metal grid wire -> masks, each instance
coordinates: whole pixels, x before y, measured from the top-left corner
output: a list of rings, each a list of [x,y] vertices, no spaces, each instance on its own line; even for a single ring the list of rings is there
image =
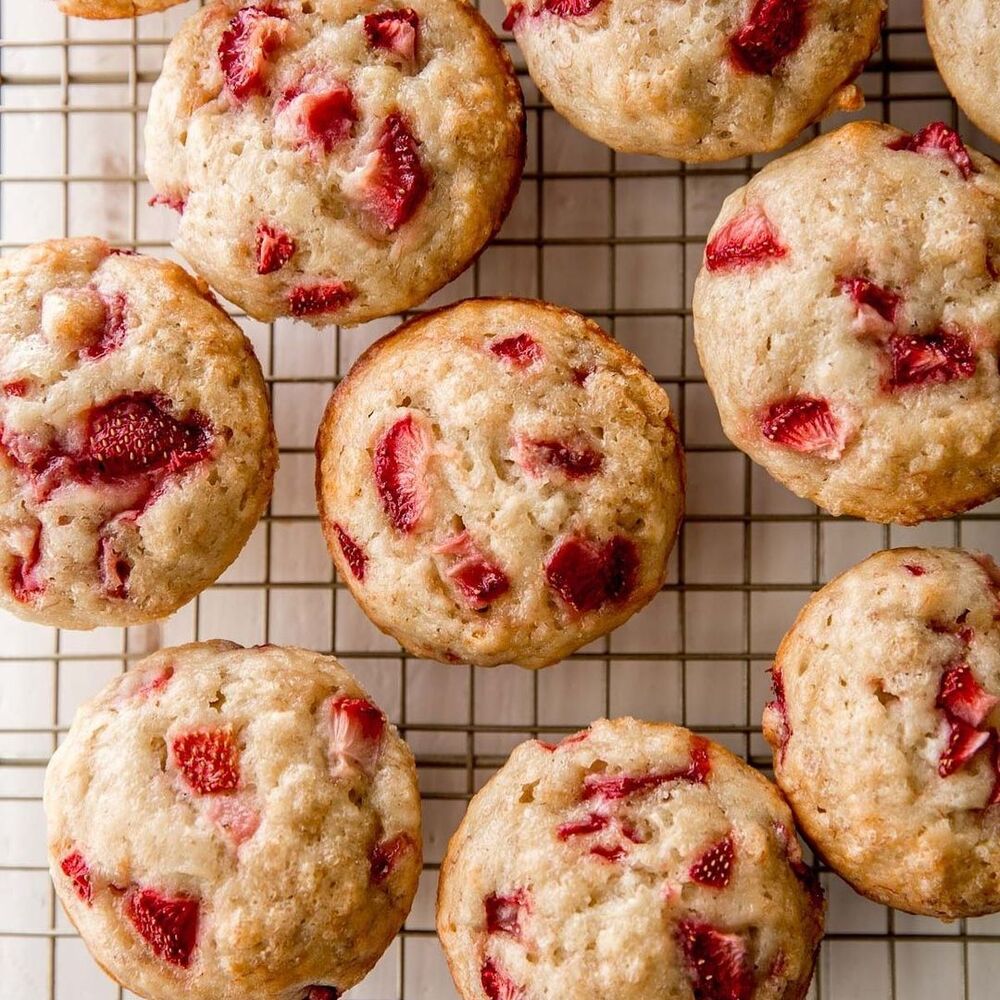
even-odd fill
[[[367,625],[326,561],[312,504],[310,437],[324,399],[360,349],[394,323],[330,334],[320,367],[285,357],[324,336],[288,323],[264,327],[241,318],[264,363],[276,410],[283,466],[273,505],[237,566],[166,625],[81,634],[27,627],[0,616],[0,969],[0,1000],[96,1000],[125,995],[96,975],[57,905],[46,875],[40,793],[43,767],[82,698],[160,644],[221,636],[247,642],[295,642],[333,651],[363,679],[418,753],[428,833],[426,870],[414,912],[379,968],[351,997],[444,1000],[453,996],[433,934],[433,895],[443,846],[469,798],[518,741],[531,736],[573,732],[599,715],[633,713],[680,722],[720,740],[762,769],[770,764],[758,725],[775,643],[809,593],[836,572],[878,547],[916,542],[1000,549],[1000,507],[992,505],[956,520],[907,531],[834,519],[784,493],[723,439],[690,343],[690,291],[708,227],[725,193],[749,179],[763,158],[697,168],[649,158],[620,156],[578,137],[539,97],[513,49],[527,98],[530,157],[515,215],[487,254],[434,304],[467,295],[512,293],[560,300],[596,318],[644,358],[677,407],[689,458],[690,510],[663,594],[632,624],[545,673],[438,666],[414,660]],[[122,245],[165,255],[171,251],[144,208],[149,195],[141,164],[142,114],[172,27],[194,7],[101,30],[39,12],[61,35],[7,37],[4,30],[16,8],[50,6],[48,0],[0,0],[0,251],[46,236],[81,235],[74,207],[83,198],[114,202],[107,235]],[[811,996],[828,1000],[855,998],[992,997],[1000,970],[1000,922],[995,918],[945,925],[867,904],[822,868],[831,903],[829,927]],[[950,120],[982,148],[991,148],[957,114],[929,60],[916,1],[898,0],[883,31],[882,48],[861,80],[869,103],[863,114],[913,128],[934,117]],[[123,146],[114,162],[75,168],[78,131],[112,119],[124,115]],[[9,167],[24,115],[56,122],[41,141],[59,150],[44,172]],[[50,230],[27,235],[11,209],[19,202],[48,205],[54,196],[58,206],[41,212]],[[495,26],[503,16],[498,0],[484,0],[484,12]],[[584,226],[574,222],[585,202],[591,214]],[[666,203],[675,221],[658,223]]]

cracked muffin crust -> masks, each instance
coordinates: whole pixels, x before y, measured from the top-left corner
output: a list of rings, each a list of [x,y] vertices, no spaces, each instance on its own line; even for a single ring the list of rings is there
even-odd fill
[[[400,928],[412,902],[421,869],[420,805],[414,760],[410,750],[350,674],[333,658],[301,649],[266,646],[249,649],[218,641],[161,650],[115,680],[78,712],[68,735],[49,763],[44,792],[51,874],[61,901],[97,962],[118,982],[150,1000],[246,1000],[333,1000],[368,973]]]
[[[907,524],[954,515],[1000,495],[1000,376],[997,364],[1000,309],[1000,165],[964,145],[956,132],[937,122],[911,135],[891,126],[865,122],[848,125],[771,164],[726,200],[709,239],[693,302],[696,345],[728,438],[792,491],[832,513]]]
[[[250,342],[200,285],[176,264],[118,251],[98,239],[70,239],[39,244],[1,258],[0,267],[0,607],[37,623],[69,628],[136,624],[167,616],[212,583],[237,556],[268,503],[277,456],[266,387]]]
[[[162,73],[152,92],[146,135],[148,173],[159,203],[181,212],[176,247],[215,288],[260,321],[290,315],[317,325],[359,323],[414,307],[466,268],[500,226],[519,184],[524,155],[524,117],[521,93],[509,57],[475,9],[461,0],[390,0],[376,5],[358,0],[274,0],[252,4],[235,0],[215,0],[187,21],[168,49]]]
[[[110,19],[129,18],[165,10],[184,1],[182,0],[57,0],[58,9],[68,15],[94,19]]]
[[[876,46],[885,9],[885,0],[727,0],[659,3],[654,0],[505,0],[509,15],[503,26],[513,31],[534,81],[558,111],[584,133],[622,152],[653,154],[693,162],[725,159],[783,147],[812,122],[836,110],[855,110],[863,105],[861,91],[852,82]]]
[[[317,492],[323,530],[339,573],[371,620],[416,655],[487,666],[510,662],[533,668],[546,666],[621,624],[651,599],[663,583],[683,504],[682,455],[669,401],[638,360],[593,323],[568,310],[530,300],[474,299],[414,319],[375,344],[362,356],[332,396],[317,438]]]
[[[602,720],[556,746],[531,740],[519,746],[472,802],[448,849],[439,881],[437,928],[462,1000],[562,1000],[567,997],[614,997],[623,1000],[775,1000],[802,1000],[806,995],[824,922],[823,893],[799,852],[790,810],[767,779],[723,748],[679,727],[626,719]]]
[[[775,698],[764,711],[764,735],[773,747],[776,780],[788,798],[802,830],[830,865],[860,892],[881,903],[911,912],[950,919],[1000,911],[1000,778],[997,729],[1000,718],[1000,569],[987,557],[956,550],[907,548],[879,552],[830,582],[809,601],[780,646],[773,670]]]

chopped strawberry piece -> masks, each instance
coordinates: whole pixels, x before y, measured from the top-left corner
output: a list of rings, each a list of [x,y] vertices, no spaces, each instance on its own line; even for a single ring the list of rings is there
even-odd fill
[[[411,533],[418,527],[428,503],[428,489],[425,476],[432,449],[432,438],[425,419],[409,413],[393,424],[383,433],[374,450],[373,469],[376,486],[383,509],[393,527],[404,533]]]
[[[491,958],[486,958],[481,968],[481,984],[488,1000],[526,1000],[526,995],[523,989],[515,984],[506,972]]]
[[[544,0],[543,9],[548,12],[564,18],[573,17],[583,17],[594,11],[605,0]]]
[[[309,987],[304,1000],[339,1000],[340,994],[336,987],[315,985]]]
[[[938,772],[941,777],[948,777],[963,767],[984,747],[992,740],[992,733],[988,731],[980,731],[960,719],[949,717],[945,724],[948,728],[947,743],[939,758]]]
[[[748,21],[728,40],[732,63],[740,70],[761,75],[771,75],[793,53],[799,48],[807,32],[807,12],[810,0],[757,0],[752,9]]]
[[[690,761],[685,768],[674,771],[641,775],[593,773],[586,776],[583,785],[582,799],[586,801],[595,797],[607,801],[618,800],[651,790],[664,784],[676,781],[685,781],[696,784],[706,783],[711,767],[707,745],[703,739],[696,737],[692,744]]]
[[[31,531],[31,539],[26,556],[15,556],[9,572],[9,585],[13,597],[21,603],[32,603],[46,588],[47,582],[40,572],[42,549],[42,523],[37,523]]]
[[[164,690],[174,674],[173,666],[168,665],[151,676],[142,680],[128,695],[143,699]]]
[[[517,939],[521,938],[523,929],[521,925],[522,913],[526,914],[530,912],[530,899],[526,890],[518,889],[511,894],[502,896],[493,892],[484,900],[487,934],[505,933]]]
[[[103,591],[107,596],[119,599],[127,598],[129,580],[132,568],[132,563],[127,557],[117,552],[111,539],[102,534],[98,543],[98,566]]]
[[[840,457],[847,443],[848,429],[843,421],[835,416],[826,400],[803,396],[797,396],[771,403],[760,415],[761,432],[765,438],[779,445],[804,454],[814,454],[825,459],[834,460]]]
[[[405,832],[382,841],[373,848],[370,860],[371,881],[376,885],[384,883],[390,876],[402,856],[413,849],[414,845],[412,840]]]
[[[111,295],[101,295],[105,308],[105,316],[103,325],[96,339],[81,349],[80,356],[85,359],[94,360],[100,359],[120,346],[124,341],[128,331],[127,300],[124,292],[117,292]]]
[[[857,308],[854,329],[859,336],[881,337],[894,332],[901,299],[897,293],[877,285],[866,277],[852,277],[839,279],[839,288],[853,300]]]
[[[575,367],[572,371],[574,382],[579,386],[583,387],[588,378],[594,374],[596,370],[593,366],[588,366],[584,367]]]
[[[727,887],[731,878],[735,849],[732,835],[728,835],[702,853],[694,862],[689,870],[689,877],[695,882],[704,886],[721,889]]]
[[[182,215],[186,207],[186,197],[181,195],[169,193],[159,193],[150,198],[148,204],[152,207],[166,207]],[[112,251],[120,253],[128,253],[128,251]]]
[[[816,908],[821,910],[824,902],[824,893],[816,873],[805,862],[796,836],[783,823],[777,822],[775,826],[775,833],[784,850],[790,868],[805,890]]]
[[[329,708],[331,728],[330,749],[331,758],[338,767],[345,760],[370,776],[373,772],[380,753],[386,725],[385,717],[378,707],[360,697],[341,697],[333,700]]]
[[[706,782],[711,772],[711,762],[708,742],[702,736],[696,736],[692,738],[690,762],[683,775],[685,779],[694,783],[702,783]]]
[[[153,889],[137,889],[130,893],[125,904],[125,914],[156,955],[168,963],[184,968],[189,967],[197,942],[200,904],[197,899],[187,895],[167,896]]]
[[[435,552],[449,557],[453,560],[446,573],[458,593],[469,606],[477,610],[483,610],[510,589],[509,579],[503,569],[488,557],[471,537],[466,530],[435,547]]]
[[[208,818],[227,835],[237,847],[251,838],[259,827],[261,818],[258,810],[249,802],[240,797],[228,796],[220,796],[213,799],[208,810]]]
[[[728,270],[744,269],[762,263],[780,259],[788,255],[788,249],[781,243],[777,231],[765,213],[762,206],[756,205],[748,208],[727,222],[715,235],[706,247],[705,264],[708,271],[713,273]]]
[[[783,761],[786,750],[792,731],[788,718],[783,679],[777,665],[773,665],[771,669],[771,679],[774,699],[765,705],[765,712],[768,722],[768,728],[772,729],[777,736],[779,761]]]
[[[206,795],[232,791],[239,787],[240,781],[239,753],[233,733],[229,728],[193,730],[174,737],[171,746],[174,761],[185,783],[195,794]]]
[[[398,57],[405,62],[411,63],[415,60],[418,41],[419,25],[419,17],[412,8],[407,7],[396,10],[388,10],[367,14],[364,20],[364,30],[369,44],[372,48],[384,50]]]
[[[293,316],[302,317],[336,312],[345,307],[355,296],[355,292],[346,285],[338,281],[321,284],[297,286],[288,293],[289,308]]]
[[[368,559],[363,549],[348,533],[340,524],[335,524],[334,527],[341,550],[355,578],[360,581],[364,580]]]
[[[241,101],[266,92],[266,76],[269,58],[283,42],[288,30],[285,14],[273,5],[243,7],[231,20],[221,39],[218,53],[226,88],[235,100]]]
[[[529,334],[524,332],[494,340],[488,345],[490,352],[516,369],[523,370],[541,362],[544,356],[544,352],[540,344]]]
[[[626,849],[622,844],[606,845],[597,844],[589,849],[590,854],[609,862],[613,862],[621,860],[627,853]]]
[[[257,274],[264,275],[273,273],[284,267],[296,252],[296,242],[288,233],[274,225],[262,220],[258,225],[256,232],[256,248]]]
[[[975,171],[970,155],[958,134],[952,129],[942,122],[933,122],[912,135],[904,135],[888,144],[888,148],[897,151],[908,151],[920,154],[949,158],[958,169],[964,179],[968,179]]]
[[[93,896],[93,888],[90,868],[81,852],[77,850],[64,857],[60,864],[61,870],[70,880],[79,898],[90,906]]]
[[[603,455],[584,441],[564,441],[552,439],[535,439],[519,436],[515,443],[515,454],[519,465],[532,476],[543,477],[548,469],[553,469],[563,474],[569,479],[579,479],[591,476],[599,472],[603,464]]]
[[[941,331],[927,336],[898,335],[890,338],[888,345],[891,374],[886,383],[887,391],[894,391],[970,378],[976,373],[977,361],[970,340],[964,333]]]
[[[350,137],[358,115],[352,92],[346,85],[338,81],[331,83],[326,80],[305,78],[296,85],[286,90],[275,108],[277,133],[297,147],[312,147],[327,155],[337,145]]]
[[[956,718],[974,727],[980,726],[992,710],[1000,703],[1000,699],[984,690],[974,676],[969,666],[962,661],[949,666],[943,675],[937,700],[937,706],[942,709],[952,718]]]
[[[678,924],[677,939],[685,958],[695,1000],[750,1000],[754,989],[752,966],[748,957],[746,941],[739,935],[723,933],[708,924],[693,920],[683,920]]]
[[[605,830],[610,822],[610,818],[606,815],[596,812],[592,812],[582,819],[561,824],[557,829],[557,835],[560,840],[567,840],[573,837],[587,835]]]
[[[544,565],[545,576],[549,585],[572,610],[580,614],[595,610],[609,603],[622,603],[628,600],[636,586],[639,567],[639,555],[632,541],[622,536],[615,536],[601,543],[576,535],[568,535],[559,540],[549,554]]]
[[[993,787],[989,798],[986,804],[988,808],[1000,804],[1000,737],[995,729],[990,733],[992,742],[991,761],[995,777]]]
[[[917,564],[909,563],[903,564],[903,568],[913,576],[916,577],[921,577],[927,572],[925,568]]]
[[[2,387],[4,395],[11,397],[21,397],[25,396],[30,386],[29,379],[20,379],[4,383]]]
[[[509,10],[502,23],[502,30],[509,31],[515,30],[522,22],[525,18],[525,9],[524,4],[520,2],[516,2]]]

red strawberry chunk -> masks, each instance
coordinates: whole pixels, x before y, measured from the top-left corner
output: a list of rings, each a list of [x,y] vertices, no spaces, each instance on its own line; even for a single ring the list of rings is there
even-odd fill
[[[788,718],[787,708],[782,675],[775,664],[771,669],[771,679],[774,697],[765,707],[765,714],[769,715],[768,721],[776,731],[779,742],[779,761],[783,760],[792,731]]]
[[[622,844],[606,845],[599,844],[592,846],[589,850],[590,854],[609,862],[615,862],[620,860],[627,854],[627,850]]]
[[[358,115],[352,92],[344,83],[306,78],[285,92],[275,108],[276,131],[298,148],[311,147],[322,153],[329,153],[337,145],[350,137]]]
[[[200,904],[197,899],[187,895],[167,896],[154,889],[136,889],[129,894],[125,904],[125,914],[156,955],[170,964],[185,968],[190,966],[193,953],[197,944]]]
[[[304,1000],[339,1000],[340,994],[336,987],[315,985],[309,987]]]
[[[540,344],[529,334],[524,331],[511,336],[494,340],[488,345],[491,352],[497,357],[511,365],[514,369],[523,370],[541,362],[544,356],[544,352]]]
[[[943,157],[951,160],[958,169],[964,179],[968,179],[975,171],[970,155],[958,134],[952,129],[942,122],[935,122],[928,125],[913,135],[905,135],[888,144],[888,148],[897,151],[908,151],[926,155]]]
[[[432,448],[432,437],[425,418],[409,413],[393,424],[383,433],[374,450],[373,469],[377,491],[384,511],[393,527],[404,533],[412,533],[419,525],[428,503],[428,489],[425,477]]]
[[[233,98],[240,101],[265,93],[269,57],[277,50],[287,34],[288,26],[284,13],[271,5],[243,7],[231,20],[221,39],[218,53],[226,88]]]
[[[477,610],[483,610],[510,589],[509,579],[503,569],[487,556],[471,537],[466,530],[435,547],[435,552],[454,559],[446,573],[458,593],[469,606]]]
[[[559,540],[549,554],[544,565],[545,576],[549,585],[572,610],[580,614],[595,610],[609,603],[625,603],[636,587],[639,567],[639,555],[633,542],[622,536],[615,536],[601,543],[590,540],[578,535],[569,535]]]
[[[894,332],[901,299],[897,293],[877,285],[866,277],[852,277],[839,279],[839,288],[852,299],[857,306],[854,330],[858,335],[880,337]]]
[[[177,212],[179,214],[183,215],[186,207],[186,197],[178,194],[168,193],[159,193],[150,198],[148,204],[152,207],[166,207]],[[134,252],[118,250],[113,252],[124,254]]]
[[[320,284],[296,286],[288,294],[288,304],[293,316],[302,317],[336,312],[345,307],[355,296],[355,292],[342,282],[334,281]]]
[[[583,440],[567,441],[552,439],[536,439],[519,436],[515,443],[515,454],[519,465],[532,476],[541,477],[550,469],[560,472],[569,479],[579,479],[591,476],[599,472],[603,464],[603,455]]]
[[[799,48],[807,32],[807,12],[810,0],[757,0],[752,9],[748,21],[730,39],[729,44],[731,60],[738,69],[761,75],[771,75],[792,54]]]
[[[918,564],[906,563],[902,567],[913,576],[918,578],[926,574],[926,569]]]
[[[994,783],[991,793],[986,805],[990,807],[1000,804],[1000,737],[995,729],[991,734],[992,738],[992,746],[991,761],[995,776]]]
[[[102,535],[98,543],[98,567],[103,591],[107,596],[119,599],[126,599],[128,592],[128,583],[133,565],[130,560],[115,549],[113,541],[109,538]]]
[[[369,44],[372,48],[384,50],[398,57],[405,62],[412,63],[416,57],[419,28],[419,17],[412,8],[407,7],[396,10],[388,10],[367,14],[364,20],[364,30]]]
[[[229,728],[193,730],[174,737],[171,745],[174,761],[185,783],[195,794],[206,795],[232,791],[239,787],[240,781],[239,753],[233,733]]]
[[[208,810],[208,818],[238,846],[251,838],[259,827],[261,818],[259,812],[250,802],[239,796],[221,796],[213,799]]]
[[[370,861],[371,880],[375,885],[383,884],[389,877],[401,858],[415,846],[408,834],[402,833],[378,843],[374,848],[371,854]]]
[[[586,16],[596,9],[604,0],[544,0],[543,9],[548,12],[564,18]]]
[[[520,888],[508,895],[499,895],[493,892],[484,900],[487,934],[505,933],[520,941],[522,934],[522,913],[526,915],[530,910],[530,899],[526,890]]]
[[[526,994],[492,958],[486,958],[481,968],[481,984],[488,1000],[526,1000]]]
[[[502,23],[503,30],[507,31],[511,31],[517,28],[522,23],[525,18],[525,8],[523,3],[517,1],[509,10]]]
[[[561,824],[557,829],[557,835],[559,839],[564,841],[577,836],[583,836],[602,831],[610,825],[610,817],[600,813],[592,812],[582,819]]]
[[[943,675],[937,700],[937,706],[945,711],[949,716],[963,721],[974,728],[980,726],[989,714],[1000,702],[1000,698],[986,692],[975,678],[969,666],[962,661],[949,666]]]
[[[8,382],[2,385],[3,394],[9,397],[24,397],[30,386],[30,381],[27,379],[20,379]]]
[[[708,924],[694,920],[682,920],[677,926],[677,939],[685,959],[695,1000],[750,1000],[754,989],[752,966],[749,960],[746,943],[740,935],[723,933]]]
[[[678,781],[685,781],[696,784],[706,783],[711,767],[707,745],[703,739],[696,737],[692,743],[690,760],[687,766],[679,770],[641,775],[593,773],[586,776],[583,784],[582,799],[586,801],[595,797],[607,801],[614,801],[649,791],[663,784]]]
[[[9,574],[9,585],[13,597],[21,603],[31,603],[46,589],[47,581],[41,574],[40,567],[42,552],[42,525],[38,523],[32,528],[30,546],[26,555],[14,557]]]
[[[966,335],[958,332],[942,331],[926,336],[897,335],[889,339],[888,346],[891,374],[886,384],[888,392],[970,378],[976,373],[977,361],[970,340]]]
[[[764,437],[776,444],[803,454],[814,454],[825,459],[834,460],[840,457],[846,445],[849,433],[845,423],[836,416],[826,400],[805,396],[796,396],[771,403],[760,415],[761,431]]]
[[[85,359],[94,360],[101,358],[120,346],[124,341],[128,331],[127,300],[124,292],[117,292],[113,294],[101,296],[105,306],[105,315],[104,322],[95,340],[81,349],[80,356]]]
[[[369,776],[373,773],[380,753],[386,725],[385,717],[378,707],[360,697],[339,697],[332,701],[329,708],[331,728],[330,749],[331,757],[338,767],[345,760]]]
[[[90,905],[93,897],[93,888],[90,868],[81,852],[75,850],[60,861],[61,870],[70,880],[75,891],[81,900]]]
[[[727,887],[731,879],[735,850],[732,834],[728,835],[702,853],[694,862],[689,870],[689,877],[695,882],[704,886],[721,889]]]
[[[174,674],[173,666],[168,665],[140,682],[132,691],[128,692],[129,696],[144,699],[161,692],[165,689]]]
[[[945,724],[947,728],[947,743],[939,759],[938,772],[942,778],[952,775],[966,764],[992,740],[992,733],[988,731],[981,731],[958,718],[948,718]]]
[[[342,552],[355,578],[360,581],[364,580],[368,559],[366,554],[362,548],[340,524],[335,524],[334,529]]]
[[[749,268],[755,265],[780,259],[788,255],[788,249],[781,243],[778,233],[761,206],[755,204],[727,222],[715,235],[706,247],[705,264],[708,271],[713,273],[723,271]]]
[[[257,274],[264,275],[273,273],[284,267],[296,252],[296,242],[289,234],[277,226],[262,220],[258,225],[256,232],[256,248]]]

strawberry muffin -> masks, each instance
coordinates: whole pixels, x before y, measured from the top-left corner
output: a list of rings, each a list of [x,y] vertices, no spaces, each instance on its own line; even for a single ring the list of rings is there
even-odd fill
[[[177,248],[221,293],[261,321],[290,315],[317,325],[356,324],[416,306],[464,269],[500,227],[519,184],[524,155],[524,114],[520,89],[507,54],[475,9],[461,0],[387,0],[381,5],[348,0],[215,0],[188,20],[169,47],[162,73],[152,92],[146,132],[147,168],[157,202],[180,212]]]
[[[219,641],[162,650],[115,680],[77,712],[73,725],[48,767],[44,794],[51,875],[61,902],[98,964],[119,984],[150,1000],[334,1000],[366,975],[398,932],[411,906],[421,869],[420,805],[414,760],[410,750],[349,673],[335,659],[301,649],[266,646],[249,649]]]
[[[794,139],[803,128],[832,111],[857,109],[864,104],[860,89],[852,83],[878,42],[886,0],[723,0],[663,3],[658,0],[505,0],[508,12],[504,27],[513,31],[535,82],[559,113],[587,135],[622,152],[652,154],[692,162],[718,160],[779,148]]]
[[[92,19],[110,19],[129,18],[164,10],[185,1],[183,0],[57,0],[58,9],[65,14]]]
[[[594,324],[573,312],[533,300],[475,299],[414,319],[372,346],[359,360],[330,400],[318,437],[317,493],[326,539],[340,575],[371,619],[417,656],[488,666],[510,662],[533,668],[547,666],[624,622],[651,599],[663,582],[683,503],[682,456],[669,400],[636,358]]]
[[[1000,912],[1000,742],[1000,569],[987,557],[957,550],[908,548],[879,552],[829,583],[811,599],[780,646],[773,669],[775,700],[764,709],[764,734],[773,747],[775,773],[803,831],[832,867],[861,893],[878,902],[915,913],[948,919]]]
[[[723,748],[679,727],[627,719],[601,720],[557,746],[534,741],[522,744],[472,802],[448,849],[440,875],[436,926],[462,1000],[533,1000],[588,997],[621,1000],[799,1000],[806,996],[825,919],[823,893],[799,850],[790,811],[775,788],[763,776]]]
[[[965,146],[956,133],[940,122],[910,134],[888,125],[863,122],[846,126],[773,163],[727,199],[710,236],[694,295],[695,341],[728,438],[788,488],[832,513],[907,524],[954,515],[1000,495],[1000,376],[997,364],[1000,310],[1000,165]]]
[[[115,250],[99,239],[71,239],[40,244],[0,258],[0,607],[33,622],[67,628],[138,624],[167,616],[213,582],[237,556],[268,503],[277,457],[268,399],[261,369],[246,338],[201,285],[175,264]]]

